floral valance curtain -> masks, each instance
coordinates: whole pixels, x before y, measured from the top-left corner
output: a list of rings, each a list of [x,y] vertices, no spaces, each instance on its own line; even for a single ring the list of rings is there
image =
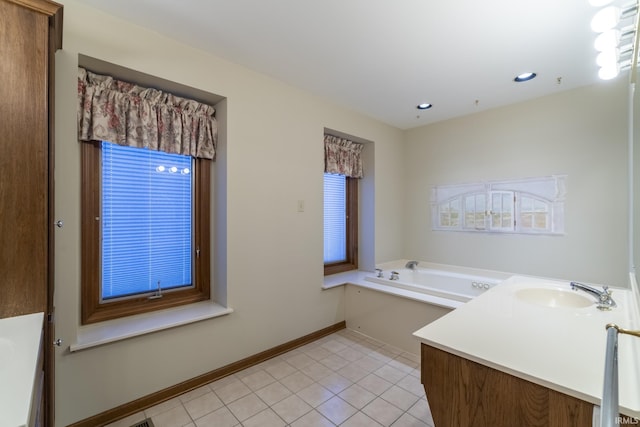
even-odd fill
[[[145,88],[107,76],[93,73],[83,68],[78,69],[78,137],[80,141],[105,140],[116,144],[186,155],[199,158],[214,159],[217,139],[217,122],[215,118],[215,109],[208,105],[151,88]]]
[[[363,144],[358,143],[334,136],[330,135],[324,135],[325,159],[325,173],[341,174],[353,178],[363,178],[363,167],[361,155]]]

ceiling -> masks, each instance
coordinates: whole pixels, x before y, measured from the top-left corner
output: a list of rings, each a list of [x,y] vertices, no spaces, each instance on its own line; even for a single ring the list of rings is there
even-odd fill
[[[86,4],[172,38],[331,100],[336,103],[402,129],[406,129],[599,82],[593,44],[596,35],[590,30],[590,22],[595,10],[584,0],[279,0],[83,0]],[[516,84],[512,78],[525,71],[536,71],[537,79]],[[434,104],[430,110],[416,110],[416,105],[423,102]]]

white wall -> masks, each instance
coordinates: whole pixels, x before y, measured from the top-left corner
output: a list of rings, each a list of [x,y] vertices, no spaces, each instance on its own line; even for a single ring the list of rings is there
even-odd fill
[[[406,133],[405,162],[406,171],[405,238],[405,257],[443,263],[606,284],[626,287],[628,283],[627,226],[627,81],[623,78],[616,81],[560,93],[505,108],[497,109],[412,130]],[[461,183],[552,175],[567,174],[566,223],[566,236],[534,236],[484,234],[431,231],[430,192],[433,185]]]
[[[218,268],[226,267],[227,302],[235,311],[231,315],[73,353],[59,349],[56,360],[56,425],[66,425],[344,320],[344,289],[322,291],[322,205],[323,133],[325,126],[375,143],[375,197],[371,197],[376,212],[366,214],[378,252],[366,251],[369,263],[402,257],[402,182],[402,132],[274,80],[91,9],[74,0],[64,0],[64,49],[56,54],[56,155],[55,190],[56,217],[65,221],[65,227],[56,231],[55,299],[57,336],[73,344],[79,324],[80,276],[80,148],[76,138],[76,72],[78,53],[225,97],[224,162],[215,168],[226,171],[226,188],[218,189],[218,194],[226,197],[226,209],[218,214],[217,221],[226,217],[226,230],[217,230],[218,237],[223,237]],[[296,200],[305,200],[305,213],[297,212]]]

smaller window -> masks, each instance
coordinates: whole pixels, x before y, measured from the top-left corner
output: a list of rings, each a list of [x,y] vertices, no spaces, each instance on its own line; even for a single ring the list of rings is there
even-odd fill
[[[338,174],[324,173],[324,269],[325,275],[333,274],[358,268],[357,260],[358,256],[357,246],[358,242],[358,180]]]

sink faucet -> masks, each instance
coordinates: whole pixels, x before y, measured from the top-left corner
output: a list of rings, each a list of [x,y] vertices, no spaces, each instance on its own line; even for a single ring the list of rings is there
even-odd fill
[[[418,264],[418,261],[410,261],[406,263],[405,268],[412,269],[410,270],[415,270]]]
[[[612,291],[608,290],[608,286],[603,286],[603,290],[600,291],[590,286],[577,282],[570,282],[571,289],[576,290],[581,290],[588,293],[592,295],[596,298],[598,303],[597,308],[601,310],[609,310],[617,306],[615,302],[611,297]]]

